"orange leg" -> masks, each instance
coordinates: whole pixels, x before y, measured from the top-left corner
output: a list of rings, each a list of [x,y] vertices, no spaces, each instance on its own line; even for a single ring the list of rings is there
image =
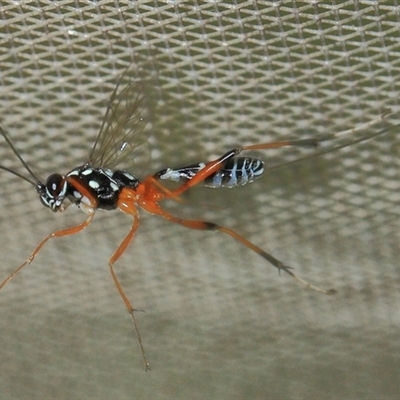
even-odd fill
[[[73,227],[57,231],[54,232],[47,236],[34,250],[26,261],[21,265],[10,275],[0,284],[0,290],[17,274],[22,270],[22,268],[31,263],[35,257],[48,240],[58,237],[62,237],[66,236],[73,235],[81,231],[88,226],[91,222],[94,216],[93,210],[89,215],[89,216],[85,221],[78,225]]]
[[[218,231],[229,235],[265,259],[280,271],[282,270],[307,287],[325,294],[333,294],[337,292],[333,289],[327,290],[318,287],[304,280],[291,271],[291,268],[285,265],[277,259],[240,235],[231,229],[209,222],[197,220],[189,220],[178,218],[165,211],[156,203],[147,202],[141,203],[139,200],[138,205],[153,214],[159,215],[167,220],[181,225],[191,229],[202,230],[207,230]]]
[[[130,301],[126,295],[115,272],[113,265],[121,256],[125,251],[132,240],[139,226],[139,216],[137,210],[130,199],[124,198],[122,193],[118,205],[120,210],[133,216],[134,220],[131,228],[127,235],[111,257],[109,261],[109,266],[112,277],[120,295],[128,311],[133,323],[134,327],[141,351],[146,371],[150,369],[149,363],[144,348],[136,319],[133,311],[140,311],[134,309]]]

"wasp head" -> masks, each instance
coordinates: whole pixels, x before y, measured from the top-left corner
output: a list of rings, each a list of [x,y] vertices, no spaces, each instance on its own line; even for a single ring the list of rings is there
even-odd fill
[[[46,184],[38,183],[37,190],[40,196],[40,199],[43,205],[49,208],[54,212],[63,211],[63,203],[66,197],[67,192],[68,184],[64,176],[57,174],[51,174],[47,179]]]

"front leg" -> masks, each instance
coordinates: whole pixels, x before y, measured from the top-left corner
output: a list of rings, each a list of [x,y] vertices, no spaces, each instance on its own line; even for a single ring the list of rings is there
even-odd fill
[[[42,248],[50,239],[54,238],[67,236],[76,234],[81,231],[88,226],[91,222],[94,216],[94,210],[90,209],[89,217],[83,222],[76,226],[56,231],[50,234],[42,240],[39,244],[33,251],[25,262],[22,264],[10,275],[0,284],[0,290],[16,275],[27,265],[30,264]]]

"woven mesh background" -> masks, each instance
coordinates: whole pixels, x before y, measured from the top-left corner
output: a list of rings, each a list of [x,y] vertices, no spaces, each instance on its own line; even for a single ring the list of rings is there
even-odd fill
[[[52,172],[65,173],[85,161],[99,129],[108,99],[121,73],[131,62],[155,61],[160,69],[152,92],[155,100],[148,129],[154,145],[151,161],[137,166],[138,175],[155,172],[158,168],[211,159],[238,145],[321,136],[345,130],[379,117],[389,107],[392,111],[385,122],[353,134],[363,138],[389,126],[386,134],[301,163],[272,171],[254,184],[232,190],[194,189],[186,199],[200,206],[173,206],[174,212],[192,217],[203,217],[233,228],[295,269],[299,275],[323,287],[339,290],[337,296],[327,296],[305,289],[264,262],[260,257],[223,234],[189,231],[142,213],[142,225],[136,239],[116,267],[122,284],[135,307],[147,311],[137,314],[142,337],[153,371],[145,374],[131,323],[109,274],[107,260],[130,228],[130,218],[118,212],[99,212],[91,226],[79,235],[52,241],[0,294],[1,355],[0,360],[0,397],[6,399],[131,399],[358,398],[394,399],[400,397],[399,378],[400,274],[398,256],[400,238],[399,147],[397,138],[400,68],[400,6],[397,1],[280,2],[250,1],[2,1],[0,8],[0,99],[1,123],[28,164],[42,180]],[[42,206],[28,183],[2,171],[0,175],[1,280],[14,270],[47,233],[82,221],[84,214],[71,207],[64,214],[53,214]],[[287,148],[256,153],[271,167],[313,151]],[[0,147],[1,164],[26,173],[4,140]]]

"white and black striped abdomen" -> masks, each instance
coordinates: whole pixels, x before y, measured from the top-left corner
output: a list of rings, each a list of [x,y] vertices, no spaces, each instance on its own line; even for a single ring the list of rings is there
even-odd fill
[[[252,182],[263,174],[264,170],[264,164],[261,160],[249,157],[237,157],[227,162],[222,169],[207,177],[204,181],[204,186],[215,188],[223,187],[232,188],[238,186],[242,186]],[[165,180],[169,180],[183,183],[193,178],[199,171],[205,167],[205,163],[199,163],[176,169],[166,169],[155,175],[160,179]]]

